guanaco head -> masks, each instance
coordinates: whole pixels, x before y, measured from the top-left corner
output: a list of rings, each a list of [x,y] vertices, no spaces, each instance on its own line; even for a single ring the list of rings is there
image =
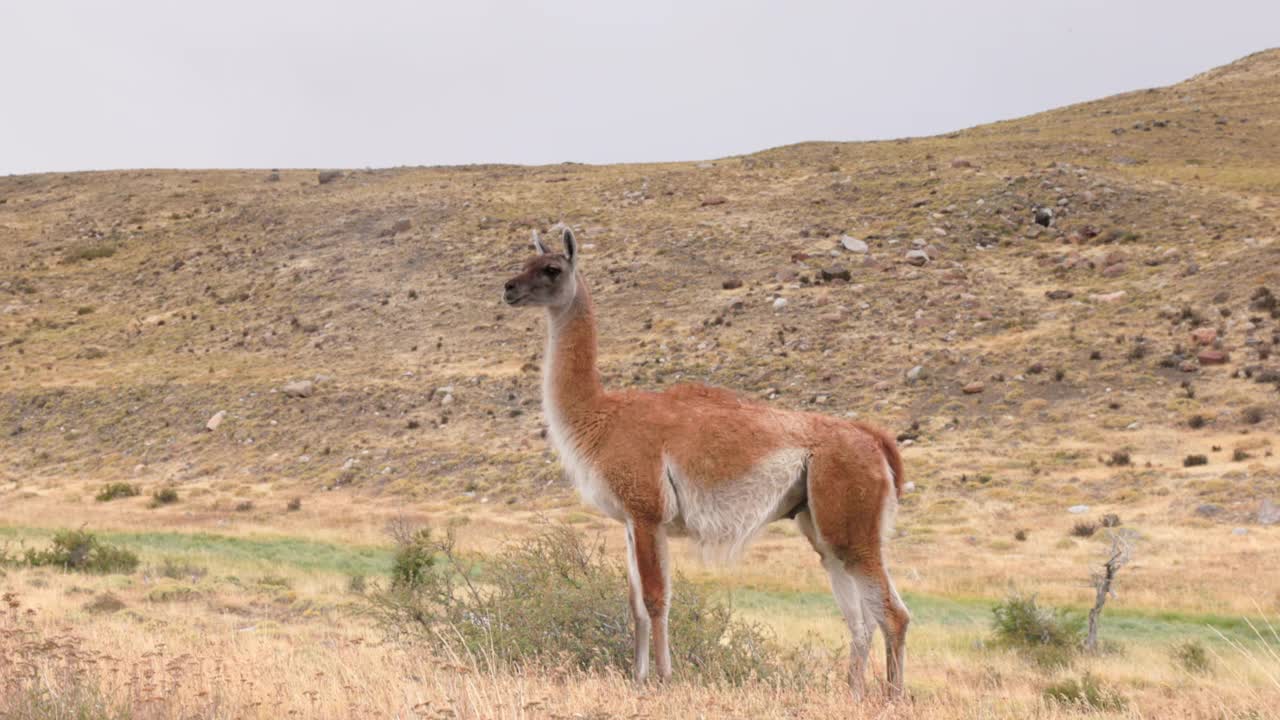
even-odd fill
[[[576,292],[575,262],[577,247],[572,231],[565,227],[563,232],[564,254],[549,252],[535,229],[532,236],[533,244],[538,254],[526,262],[521,273],[507,281],[504,286],[504,301],[509,305],[524,306],[563,307],[571,302]]]

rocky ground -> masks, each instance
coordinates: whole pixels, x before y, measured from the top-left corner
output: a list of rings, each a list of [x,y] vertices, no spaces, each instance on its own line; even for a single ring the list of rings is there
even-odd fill
[[[1068,505],[1139,496],[1159,484],[1174,518],[1246,526],[1270,519],[1266,502],[1280,500],[1280,468],[1271,446],[1280,423],[1280,242],[1280,51],[1267,51],[1170,87],[1145,90],[941,136],[869,143],[810,143],[708,162],[610,166],[484,166],[335,171],[128,171],[0,177],[0,495],[8,505],[50,497],[87,500],[89,490],[70,482],[126,479],[152,486],[202,487],[204,509],[226,509],[264,492],[348,494],[365,502],[507,503],[534,509],[573,503],[543,436],[537,367],[544,346],[542,317],[500,304],[500,285],[529,252],[528,233],[566,222],[577,230],[600,314],[605,384],[657,387],[690,380],[719,384],[769,403],[869,419],[900,433],[909,473],[920,488],[948,488],[960,497],[1000,490],[1005,501]]]

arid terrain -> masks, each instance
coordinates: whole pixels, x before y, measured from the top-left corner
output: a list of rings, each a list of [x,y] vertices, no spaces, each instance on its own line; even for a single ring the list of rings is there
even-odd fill
[[[1280,638],[1264,624],[1280,616],[1280,122],[1280,50],[1269,50],[1165,88],[1147,89],[934,137],[863,143],[813,142],[705,162],[624,165],[484,166],[327,171],[147,170],[0,177],[0,545],[42,545],[55,530],[84,527],[143,556],[133,575],[78,575],[42,568],[0,567],[0,584],[44,631],[131,669],[185,667],[161,714],[219,705],[213,717],[557,717],[844,717],[851,711],[837,662],[822,688],[799,694],[757,685],[731,691],[692,683],[633,688],[622,675],[486,672],[481,663],[440,663],[385,640],[355,609],[351,578],[385,576],[392,556],[385,528],[395,518],[456,527],[467,550],[488,553],[545,519],[569,524],[621,548],[619,527],[578,502],[547,443],[539,400],[542,315],[501,304],[501,284],[530,253],[529,231],[572,225],[598,309],[604,384],[656,388],[693,380],[724,386],[760,402],[869,420],[899,435],[909,482],[891,547],[892,567],[915,618],[908,644],[908,704],[861,706],[867,717],[1058,717],[1080,712],[1045,701],[1042,688],[1064,675],[1103,677],[1127,702],[1091,713],[1121,717],[1280,717]],[[678,570],[723,594],[743,616],[770,625],[782,641],[844,643],[844,628],[813,552],[789,523],[772,525],[735,569],[706,569],[681,551]],[[1102,624],[1112,651],[1050,672],[990,644],[992,605],[1016,590],[1054,606],[1087,609],[1112,528],[1078,531],[1110,514],[1135,538],[1134,560],[1120,572]],[[1202,642],[1214,667],[1196,675],[1174,660],[1174,646]],[[100,502],[94,497],[107,482],[135,483],[142,495]],[[108,592],[123,605],[107,613],[88,607]],[[156,573],[164,563],[198,568],[198,572]],[[176,502],[152,502],[162,488],[176,491]]]

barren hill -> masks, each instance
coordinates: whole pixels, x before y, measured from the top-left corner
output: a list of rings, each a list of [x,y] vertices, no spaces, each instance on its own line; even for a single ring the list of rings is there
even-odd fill
[[[528,233],[566,221],[581,234],[584,270],[599,304],[605,384],[656,387],[691,380],[711,382],[783,406],[857,415],[903,434],[908,472],[921,486],[968,488],[1005,503],[1119,501],[1157,493],[1177,517],[1212,503],[1217,519],[1252,519],[1261,498],[1280,497],[1280,466],[1269,448],[1280,422],[1280,308],[1280,51],[1268,50],[1167,88],[1144,90],[936,137],[867,143],[809,143],[708,162],[606,166],[488,166],[341,171],[133,171],[0,177],[0,495],[7,505],[58,494],[71,483],[123,478],[203,489],[210,509],[261,486],[302,493],[324,489],[392,502],[415,498],[542,507],[570,501],[542,432],[537,368],[544,341],[541,316],[501,305],[500,285],[529,252]],[[1187,454],[1206,454],[1208,466],[1183,468]]]

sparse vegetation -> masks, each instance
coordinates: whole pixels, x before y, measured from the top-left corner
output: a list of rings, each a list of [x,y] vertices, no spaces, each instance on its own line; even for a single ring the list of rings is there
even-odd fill
[[[179,496],[177,490],[169,485],[153,492],[152,499],[149,504],[150,507],[154,508],[172,504],[179,502]]]
[[[137,486],[126,482],[113,482],[105,485],[95,496],[95,500],[99,502],[106,502],[120,498],[134,497],[141,493]]]
[[[112,257],[117,252],[117,247],[110,243],[91,243],[72,248],[64,253],[63,260],[67,263],[75,263]]]
[[[1121,450],[1123,451],[1114,451],[1106,461],[1106,465],[1110,466],[1123,467],[1132,465],[1130,452]]]
[[[1084,710],[1101,711],[1122,711],[1129,705],[1124,696],[1090,673],[1086,673],[1078,678],[1067,678],[1051,684],[1044,689],[1043,696],[1047,701]]]
[[[1186,640],[1174,646],[1171,653],[1175,665],[1187,673],[1199,675],[1210,673],[1212,667],[1212,661],[1203,643],[1198,640]]]
[[[1093,536],[1096,532],[1098,528],[1097,523],[1086,521],[1079,521],[1072,526],[1070,534],[1075,537],[1087,538]]]
[[[1081,648],[1084,635],[1084,619],[1076,614],[1065,611],[1043,608],[1038,605],[1035,596],[1015,593],[993,607],[993,628],[994,640],[997,645],[1017,650],[1032,659],[1036,664],[1046,667],[1064,666],[1069,664]]]
[[[370,611],[392,635],[407,635],[445,655],[457,652],[482,654],[503,667],[572,667],[582,671],[628,670],[631,662],[631,623],[625,572],[606,557],[601,546],[587,542],[567,526],[552,526],[490,558],[482,567],[459,556],[452,533],[438,538],[425,528],[414,531],[398,552],[390,588],[370,594]],[[677,674],[706,681],[739,684],[752,680],[789,684],[802,683],[813,662],[806,655],[778,644],[764,628],[737,619],[729,608],[681,578],[675,579],[669,619]]]
[[[102,542],[92,533],[83,529],[75,530],[65,530],[55,533],[48,547],[40,550],[29,548],[19,554],[12,554],[0,547],[0,565],[24,565],[30,567],[55,567],[63,570],[96,574],[123,573],[132,573],[139,564],[139,557],[129,550]]]
[[[1191,467],[1204,465],[1208,464],[1208,459],[1206,455],[1200,454],[1192,454],[1186,456],[1183,461],[1183,467]]]

